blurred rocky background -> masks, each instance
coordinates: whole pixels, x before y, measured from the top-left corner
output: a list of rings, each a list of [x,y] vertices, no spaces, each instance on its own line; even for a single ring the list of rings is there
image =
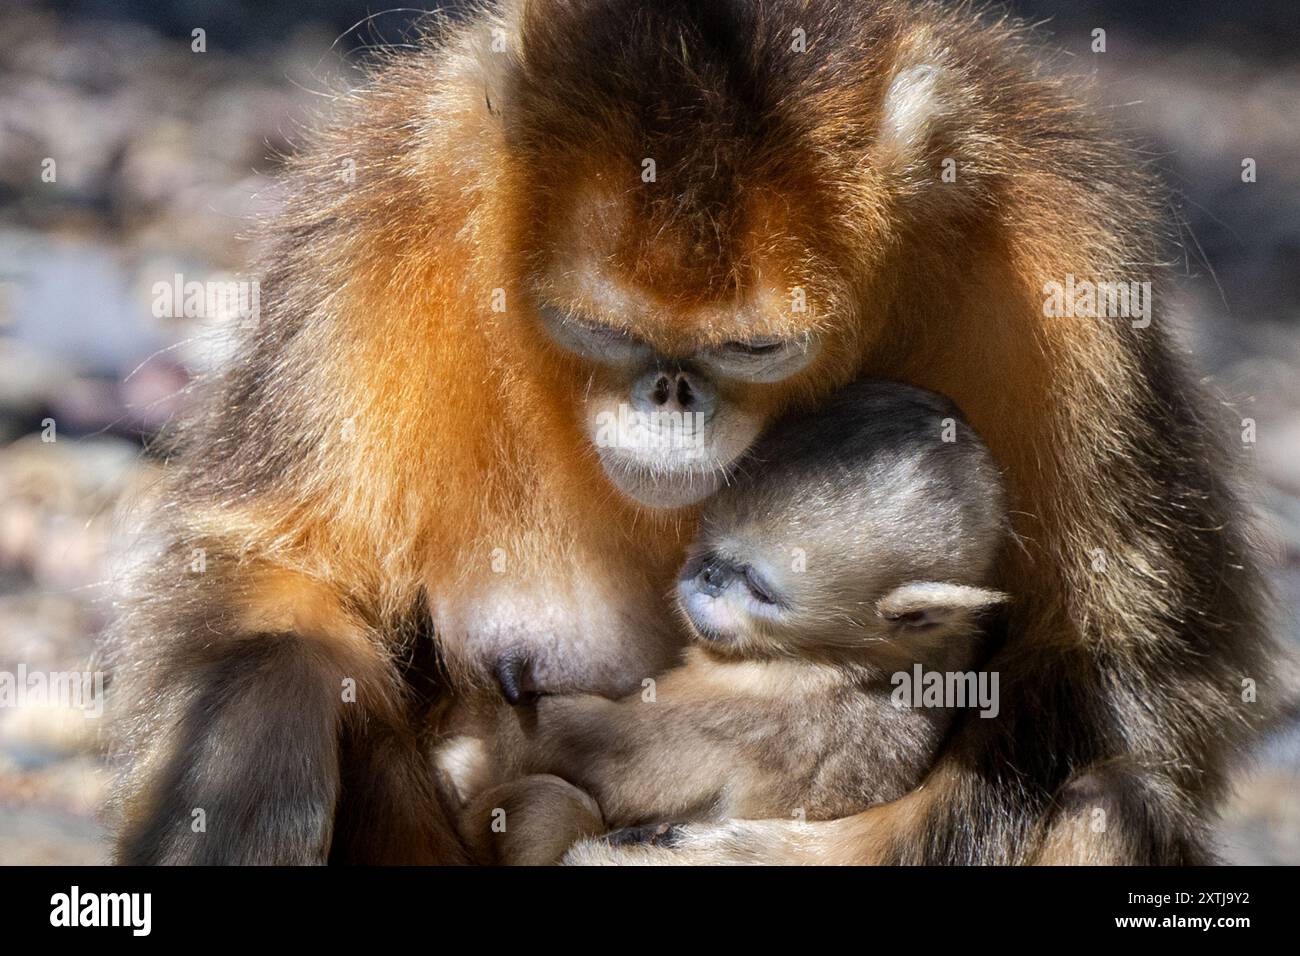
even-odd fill
[[[14,707],[0,696],[0,863],[89,863],[107,860],[99,811],[107,787],[93,688],[94,643],[111,609],[109,553],[130,524],[114,518],[116,503],[147,485],[157,463],[149,441],[178,409],[188,376],[216,359],[221,325],[237,318],[227,309],[199,318],[174,318],[156,306],[156,283],[229,279],[245,265],[254,218],[275,210],[275,170],[320,96],[350,80],[368,45],[403,43],[416,11],[379,12],[361,0],[302,0],[270,9],[252,0],[146,2],[142,0],[7,1],[0,22],[0,681],[4,674],[89,675],[91,694],[80,710],[27,697]],[[1009,6],[1062,51],[1052,69],[1095,81],[1097,102],[1143,149],[1171,187],[1169,214],[1178,236],[1178,331],[1202,369],[1237,407],[1226,419],[1253,418],[1258,439],[1240,452],[1258,478],[1252,489],[1279,598],[1278,632],[1290,654],[1300,652],[1300,150],[1300,33],[1293,0],[1138,2],[1131,0],[1018,0]],[[1222,851],[1231,862],[1300,863],[1300,732],[1282,722],[1256,754],[1244,755],[1236,792],[1221,826]],[[1242,182],[1242,162],[1253,158],[1258,181]],[[1105,30],[1105,52],[1093,52],[1096,29]]]

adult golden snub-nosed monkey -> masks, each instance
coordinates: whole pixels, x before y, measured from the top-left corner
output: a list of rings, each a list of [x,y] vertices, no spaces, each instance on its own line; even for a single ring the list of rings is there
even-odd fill
[[[673,846],[610,851],[612,856],[950,863],[1027,861],[1044,841],[1061,858],[1059,794],[1072,778],[1120,758],[1181,839],[1124,841],[1129,862],[1184,862],[1201,856],[1202,828],[1223,788],[1222,758],[1250,735],[1263,708],[1240,700],[1241,679],[1268,680],[1261,580],[1205,402],[1166,337],[1158,192],[1102,114],[1041,73],[1013,24],[923,2],[535,0],[486,7],[462,21],[434,18],[418,47],[382,57],[365,84],[338,99],[288,168],[288,204],[266,230],[259,320],[182,425],[151,527],[159,536],[118,622],[116,690],[124,753],[117,857],[128,862],[448,861],[464,856],[434,794],[427,739],[439,733],[419,661],[443,661],[442,698],[505,680],[514,692],[626,692],[673,661],[684,638],[664,599],[694,531],[696,508],[778,414],[806,407],[858,376],[898,379],[951,397],[1004,470],[1018,537],[991,583],[1014,594],[1004,644],[987,664],[1002,675],[998,721],[961,719],[918,792],[836,823],[686,826]],[[1051,316],[1043,289],[1071,278],[1092,282],[1151,281],[1151,318]],[[187,571],[194,548],[208,555],[205,574]],[[194,809],[206,808],[206,833],[191,829]]]

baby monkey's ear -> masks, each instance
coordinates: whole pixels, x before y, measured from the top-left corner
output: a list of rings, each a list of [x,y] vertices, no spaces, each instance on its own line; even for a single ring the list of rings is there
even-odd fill
[[[978,587],[940,582],[915,582],[899,586],[882,597],[876,604],[877,613],[885,620],[904,627],[927,627],[967,622],[983,611],[1008,600],[1009,596],[1002,592]]]

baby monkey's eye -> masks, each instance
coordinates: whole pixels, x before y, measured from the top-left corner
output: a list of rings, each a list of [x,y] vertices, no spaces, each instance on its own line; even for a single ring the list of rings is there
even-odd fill
[[[775,605],[779,602],[773,590],[757,571],[751,566],[745,566],[744,577],[747,588],[756,599],[763,603]]]

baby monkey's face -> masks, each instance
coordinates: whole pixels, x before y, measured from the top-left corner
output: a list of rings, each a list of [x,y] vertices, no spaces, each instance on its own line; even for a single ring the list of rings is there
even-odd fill
[[[986,587],[1006,524],[1000,479],[987,450],[946,400],[898,383],[861,383],[849,387],[821,412],[781,422],[766,436],[729,485],[706,502],[699,535],[678,580],[677,604],[695,639],[719,652],[741,656],[803,656],[860,651],[871,652],[906,643],[923,634],[939,640],[959,629],[969,630],[978,613],[1005,597]]]
[[[700,535],[679,577],[676,598],[695,640],[721,652],[741,656],[804,655],[817,648],[859,643],[882,634],[890,626],[876,611],[879,569],[867,543],[870,530],[860,521],[856,526],[830,527],[827,502],[785,501],[779,510],[743,502],[726,492],[707,509]]]
[[[677,583],[677,603],[695,640],[721,650],[742,655],[775,652],[804,643],[801,639],[813,633],[806,610],[809,605],[798,582],[780,573],[780,556],[767,551],[723,545],[723,541],[702,541],[694,550]]]

